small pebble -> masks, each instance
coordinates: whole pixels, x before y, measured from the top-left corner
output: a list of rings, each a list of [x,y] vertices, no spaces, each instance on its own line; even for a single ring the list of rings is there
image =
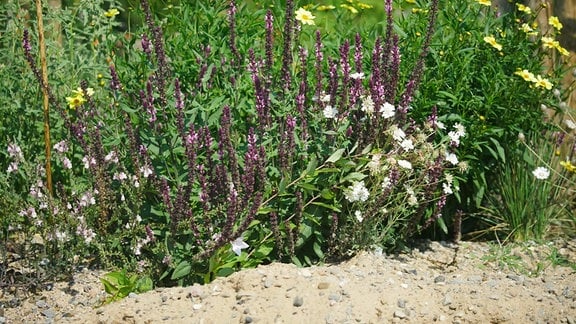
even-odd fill
[[[51,318],[50,319],[55,317],[55,312],[51,309],[44,309],[46,310],[42,310],[41,313],[43,315],[47,318]]]
[[[36,302],[36,306],[39,308],[47,308],[48,306],[48,305],[44,300],[40,300]]]
[[[303,298],[300,296],[295,296],[293,302],[293,306],[297,307],[301,307],[303,304]]]
[[[434,278],[434,283],[444,283],[446,279],[445,278],[444,276],[440,275]]]
[[[443,306],[446,306],[452,304],[452,300],[451,296],[447,294],[447,295],[444,296],[443,302]]]
[[[396,310],[394,313],[394,317],[397,318],[403,319],[407,317],[406,313],[401,310]]]
[[[398,307],[403,308],[405,308],[406,304],[406,301],[403,299],[398,299],[397,303]]]
[[[320,282],[317,287],[317,288],[321,290],[326,289],[328,289],[330,285],[328,282]]]
[[[195,310],[200,310],[202,308],[202,304],[193,304],[192,308]]]
[[[245,323],[251,323],[253,322],[253,318],[250,316],[246,316],[244,320]]]

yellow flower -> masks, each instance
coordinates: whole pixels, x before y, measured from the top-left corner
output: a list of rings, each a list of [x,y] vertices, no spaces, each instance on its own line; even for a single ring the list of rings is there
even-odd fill
[[[563,46],[558,45],[556,48],[561,55],[565,56],[569,56],[569,51],[562,47]]]
[[[299,8],[295,13],[296,13],[296,20],[300,21],[302,24],[315,25],[314,20],[316,17],[312,15],[310,11],[308,11],[303,8]]]
[[[357,5],[360,9],[371,9],[375,6],[372,5],[360,2],[358,2]]]
[[[565,161],[560,162],[560,165],[564,167],[568,172],[571,172],[576,173],[576,166],[571,163],[571,162],[567,160]]]
[[[544,48],[558,48],[556,47],[560,45],[559,44],[557,40],[556,42],[553,38],[549,37],[542,37],[542,44]]]
[[[321,5],[317,7],[316,10],[321,11],[327,11],[335,9],[336,7],[332,5]]]
[[[477,3],[481,5],[487,6],[491,6],[491,0],[477,0]]]
[[[533,32],[532,26],[531,28],[530,25],[526,23],[523,23],[519,29],[526,33],[530,33]]]
[[[548,21],[549,25],[553,26],[556,30],[560,31],[561,30],[563,26],[561,22],[559,21],[558,17],[554,16],[550,16]]]
[[[531,14],[531,8],[522,4],[518,3],[516,3],[516,5],[519,11],[523,12],[527,14]]]
[[[503,50],[502,49],[502,45],[496,42],[496,39],[492,36],[485,36],[483,40],[487,43],[489,44],[499,51]]]
[[[74,96],[67,97],[65,98],[68,104],[70,109],[75,109],[80,106],[84,104],[86,100],[84,92],[81,88],[77,88],[77,89],[72,91],[73,95]],[[94,91],[91,87],[86,89],[86,94],[91,97],[94,95]]]
[[[536,79],[534,82],[536,87],[542,87],[548,90],[551,90],[553,86],[553,85],[548,79],[542,78],[539,74],[536,78]]]
[[[534,74],[525,69],[523,70],[518,69],[514,74],[515,74],[521,77],[526,81],[532,82],[536,82],[536,78],[535,78]]]
[[[345,4],[341,4],[340,7],[347,9],[354,14],[358,13],[358,10],[354,7],[350,5]]]
[[[104,16],[110,18],[112,18],[119,14],[119,13],[118,9],[114,8],[112,8],[110,9],[104,13]]]

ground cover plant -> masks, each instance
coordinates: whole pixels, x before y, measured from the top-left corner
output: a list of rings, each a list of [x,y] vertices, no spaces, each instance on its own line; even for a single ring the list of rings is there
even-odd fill
[[[518,28],[526,17],[516,11],[500,15],[480,2],[470,6],[465,1],[383,2],[381,23],[342,29],[329,23],[336,21],[353,27],[359,15],[372,9],[370,2],[344,2],[338,6],[302,4],[290,0],[270,6],[222,1],[178,3],[157,10],[147,0],[124,9],[112,1],[83,1],[47,15],[47,41],[48,71],[48,84],[42,82],[41,66],[36,56],[37,26],[33,11],[16,1],[9,2],[12,18],[3,17],[3,26],[16,37],[3,39],[1,55],[15,57],[4,67],[8,72],[1,98],[5,112],[0,128],[3,146],[1,215],[2,267],[4,278],[18,274],[49,276],[57,271],[68,273],[83,264],[114,270],[102,282],[114,298],[159,286],[208,282],[242,268],[279,260],[305,265],[345,256],[365,248],[394,249],[431,230],[458,237],[463,215],[472,214],[470,206],[487,209],[485,196],[503,202],[517,178],[503,179],[495,192],[489,185],[509,161],[532,161],[526,182],[533,181],[531,171],[542,165],[533,161],[550,156],[541,141],[515,141],[520,131],[537,137],[553,130],[539,107],[561,108],[565,92],[548,85],[560,79],[562,65],[554,66],[544,78],[544,55],[562,48],[541,35],[528,35]],[[549,195],[565,203],[573,194],[573,148],[546,163],[546,170],[557,168],[561,183],[535,173],[537,183],[527,183],[527,190],[537,190],[546,208],[536,225],[525,221],[526,212],[504,220],[510,233],[523,233],[515,238],[543,237],[550,224],[573,210],[571,204],[546,205]],[[46,142],[41,106],[43,90],[50,102],[51,143]],[[135,28],[116,20],[122,8],[139,17],[143,25]],[[503,51],[492,34],[497,32],[515,50]],[[567,121],[561,129],[573,147],[573,129]],[[567,111],[557,112],[573,122]]]

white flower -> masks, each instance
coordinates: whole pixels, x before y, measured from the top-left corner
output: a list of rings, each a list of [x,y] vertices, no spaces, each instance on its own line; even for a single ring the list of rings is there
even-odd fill
[[[324,94],[320,99],[321,102],[325,102],[325,103],[330,101],[331,97],[329,94]]]
[[[242,249],[245,249],[249,247],[249,245],[248,244],[244,242],[242,237],[238,237],[237,239],[231,242],[232,247],[232,251],[238,256],[240,256],[242,252]]]
[[[393,117],[395,113],[395,107],[391,104],[387,102],[385,102],[380,109],[380,113],[381,113],[383,118],[387,119]]]
[[[447,195],[449,195],[453,193],[453,192],[449,183],[444,183],[442,184],[443,188],[443,192]]]
[[[408,139],[404,139],[400,144],[400,145],[405,151],[409,151],[415,148],[414,147],[412,140]]]
[[[389,188],[392,184],[391,179],[389,177],[385,177],[382,182],[382,187],[384,190]]]
[[[567,119],[564,121],[567,127],[571,130],[572,130],[576,129],[576,123],[573,121],[569,119]]]
[[[405,160],[398,160],[397,162],[400,167],[406,169],[412,169],[412,165],[409,161]]]
[[[7,173],[9,173],[16,172],[18,169],[18,163],[16,162],[11,162],[8,167],[7,169]]]
[[[444,123],[440,121],[436,121],[436,127],[440,129],[445,129],[445,127]]]
[[[69,158],[65,157],[64,157],[62,161],[63,165],[65,169],[72,169],[72,163]]]
[[[455,144],[453,145],[459,146],[460,142],[460,137],[457,132],[453,131],[450,131],[448,134],[448,135],[453,143]]]
[[[144,178],[148,178],[149,176],[153,174],[153,173],[152,169],[147,166],[144,166],[140,168],[140,172],[141,172]]]
[[[118,157],[115,151],[112,151],[108,153],[104,158],[105,161],[108,162],[118,163]]]
[[[350,78],[354,79],[355,80],[364,79],[365,76],[363,72],[358,72],[350,74]]]
[[[125,172],[122,172],[118,173],[114,173],[113,178],[113,180],[120,180],[118,181],[126,180],[128,177],[126,173]]]
[[[445,159],[453,165],[457,165],[459,162],[457,156],[453,153],[448,153],[448,151],[445,155]]]
[[[463,125],[459,123],[456,123],[454,126],[454,128],[456,132],[459,137],[464,137],[466,133]]]
[[[379,172],[380,171],[381,161],[381,154],[379,153],[375,154],[374,153],[370,162],[368,162],[367,166],[372,174],[375,174]]]
[[[364,202],[365,201],[369,198],[369,192],[367,188],[365,186],[364,181],[359,181],[361,182],[355,182],[350,186],[349,186],[347,191],[345,194],[347,200],[351,202],[360,201]]]
[[[414,191],[411,187],[407,186],[406,187],[406,193],[408,196],[408,200],[407,200],[409,205],[414,206],[418,204],[418,201]]]
[[[362,98],[362,105],[361,110],[365,112],[367,114],[372,114],[374,111],[374,103],[371,97],[370,96],[366,96]]]
[[[550,175],[550,171],[545,167],[538,167],[532,172],[535,177],[540,180],[546,180]]]
[[[354,214],[356,218],[358,221],[359,222],[361,223],[363,221],[363,217],[361,211],[357,210]]]
[[[399,128],[395,125],[391,126],[392,134],[393,139],[399,142],[401,142],[406,136],[403,130]]]
[[[53,149],[59,153],[63,153],[67,152],[69,148],[68,147],[67,143],[64,140],[57,143],[53,146]]]
[[[330,105],[327,105],[323,110],[323,114],[325,118],[330,119],[336,118],[338,113],[338,110]]]

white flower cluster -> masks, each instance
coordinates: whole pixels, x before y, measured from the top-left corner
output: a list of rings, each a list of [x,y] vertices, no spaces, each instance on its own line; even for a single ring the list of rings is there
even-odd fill
[[[465,136],[466,134],[465,129],[463,125],[457,122],[454,126],[454,130],[450,131],[448,134],[454,146],[459,146],[460,142],[460,138]]]
[[[369,192],[364,183],[364,181],[360,181],[358,182],[354,182],[350,187],[349,185],[348,189],[345,194],[346,199],[350,202],[354,202],[359,201],[365,202],[369,197]]]

